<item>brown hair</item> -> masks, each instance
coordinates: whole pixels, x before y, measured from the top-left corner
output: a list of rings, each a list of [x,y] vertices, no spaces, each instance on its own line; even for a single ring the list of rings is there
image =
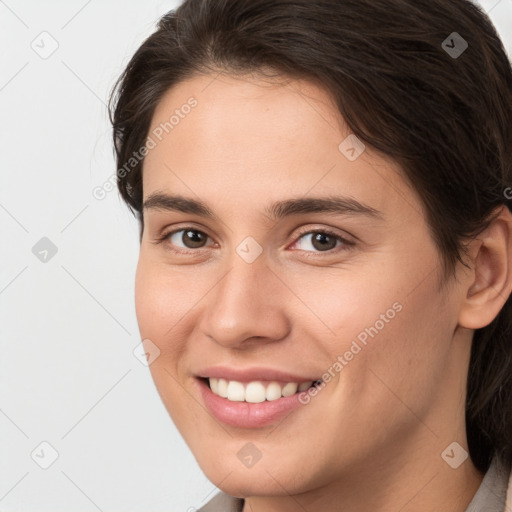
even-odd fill
[[[490,20],[478,6],[467,0],[187,0],[161,18],[155,31],[137,50],[112,90],[109,106],[118,168],[118,187],[122,197],[137,216],[143,230],[142,203],[142,159],[128,172],[120,169],[146,142],[153,113],[164,92],[183,80],[197,74],[224,71],[235,74],[273,70],[275,74],[318,82],[331,94],[348,126],[361,140],[398,162],[407,178],[422,198],[431,232],[443,258],[445,277],[452,275],[457,261],[464,262],[465,241],[485,228],[498,207],[509,204],[504,192],[512,181],[512,69],[505,50]],[[494,454],[510,464],[512,457],[512,305],[510,297],[492,324],[474,332],[467,386],[466,419],[470,456],[478,469],[486,471]]]

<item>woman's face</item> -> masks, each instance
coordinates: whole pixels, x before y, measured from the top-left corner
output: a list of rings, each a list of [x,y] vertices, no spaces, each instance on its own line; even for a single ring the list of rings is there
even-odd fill
[[[308,82],[295,80],[273,85],[256,77],[196,76],[169,90],[156,109],[149,134],[152,140],[143,170],[144,228],[136,279],[136,306],[141,335],[158,355],[149,368],[167,410],[207,476],[222,489],[237,496],[293,494],[345,482],[393,464],[406,464],[411,458],[443,464],[440,453],[453,441],[465,442],[460,436],[464,388],[469,354],[468,331],[461,332],[457,320],[462,293],[453,283],[439,289],[441,261],[427,226],[420,199],[401,176],[398,167],[369,148],[358,145],[324,90]],[[301,393],[293,393],[317,380],[325,381]],[[212,376],[215,394],[207,383]]]

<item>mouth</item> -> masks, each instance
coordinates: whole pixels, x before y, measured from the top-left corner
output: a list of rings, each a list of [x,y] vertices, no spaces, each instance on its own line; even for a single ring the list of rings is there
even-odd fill
[[[267,401],[274,401],[300,393],[321,382],[320,380],[313,381],[293,382],[268,381],[258,380],[243,382],[221,378],[212,377],[200,378],[209,388],[214,395],[226,399],[231,402],[261,403]]]
[[[204,372],[202,376],[197,376],[196,381],[199,387],[199,392],[206,408],[216,420],[232,427],[245,428],[262,428],[280,422],[295,409],[310,409],[304,406],[307,402],[300,399],[302,394],[323,381],[318,379],[308,380],[286,373],[262,370],[246,371],[229,370],[216,368]]]

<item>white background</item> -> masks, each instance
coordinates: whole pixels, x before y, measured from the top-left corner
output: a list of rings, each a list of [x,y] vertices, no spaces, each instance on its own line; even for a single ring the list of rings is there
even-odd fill
[[[139,343],[133,296],[134,275],[138,253],[138,225],[113,189],[102,201],[92,197],[93,188],[106,182],[115,171],[106,104],[109,91],[134,51],[154,29],[158,18],[178,3],[173,1],[74,0],[70,1],[0,0],[0,218],[1,234],[0,261],[0,511],[192,511],[209,499],[216,488],[205,478],[165,411],[147,369],[132,353]],[[481,1],[496,25],[512,56],[512,0]],[[58,248],[56,254],[43,263],[32,252],[33,246],[45,236]],[[58,43],[58,49],[45,60],[32,49],[43,38],[46,50]],[[59,453],[56,461],[46,470],[37,465],[51,462],[52,449],[39,443],[46,441]],[[45,30],[50,36],[39,36]]]

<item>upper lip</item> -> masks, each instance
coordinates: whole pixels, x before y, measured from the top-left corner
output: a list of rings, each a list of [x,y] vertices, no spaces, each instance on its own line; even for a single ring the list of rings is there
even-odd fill
[[[232,381],[244,382],[259,381],[275,381],[300,383],[317,380],[317,377],[307,377],[294,374],[276,369],[260,367],[240,368],[232,368],[224,366],[211,366],[198,372],[197,376],[201,378],[221,378]]]

